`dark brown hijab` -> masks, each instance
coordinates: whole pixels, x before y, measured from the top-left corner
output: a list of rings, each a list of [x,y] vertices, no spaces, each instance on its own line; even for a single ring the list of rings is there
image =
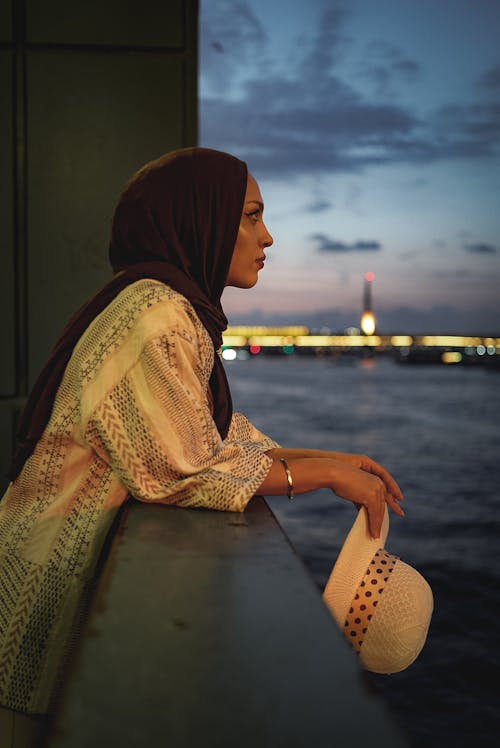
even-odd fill
[[[114,215],[109,252],[112,267],[117,275],[77,312],[67,325],[55,346],[29,397],[19,425],[19,446],[9,473],[9,478],[14,481],[33,450],[49,420],[57,390],[75,345],[92,320],[128,285],[142,278],[161,280],[182,294],[191,302],[217,349],[220,345],[227,322],[220,300],[225,284],[240,222],[247,182],[247,168],[245,163],[226,153],[204,148],[189,148],[172,152],[144,166],[129,182],[122,193]],[[231,395],[222,363],[216,353],[210,384],[214,406],[214,420],[223,439],[227,434],[232,414]]]

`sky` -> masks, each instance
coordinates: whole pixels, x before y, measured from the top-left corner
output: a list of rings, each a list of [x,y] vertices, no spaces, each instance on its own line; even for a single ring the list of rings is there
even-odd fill
[[[438,333],[500,335],[500,0],[351,0],[343,2],[280,0],[201,0],[199,77],[200,145],[227,151],[245,160],[260,186],[265,204],[265,221],[275,240],[257,285],[252,290],[226,289],[222,303],[231,323],[295,323],[341,330],[360,322],[364,272],[374,271],[373,304],[379,332]]]

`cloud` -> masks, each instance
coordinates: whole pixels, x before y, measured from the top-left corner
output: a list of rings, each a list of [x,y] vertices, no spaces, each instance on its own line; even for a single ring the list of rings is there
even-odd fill
[[[495,254],[499,251],[497,247],[487,243],[477,243],[473,244],[465,245],[465,250],[471,253],[476,254]]]
[[[352,247],[353,250],[364,251],[378,251],[382,248],[380,243],[376,241],[371,240],[367,241],[361,241],[356,242]]]
[[[332,208],[333,208],[333,203],[329,201],[321,199],[318,199],[313,202],[305,206],[306,211],[312,213],[316,213],[323,212]]]
[[[500,141],[500,101],[488,101],[483,103],[473,103],[466,105],[450,105],[437,110],[431,122],[436,141],[436,146],[442,150],[442,157],[457,156],[491,156],[496,155]]]
[[[365,52],[365,60],[360,64],[359,74],[373,84],[377,96],[390,97],[396,96],[397,87],[410,85],[416,81],[420,74],[420,67],[418,63],[404,55],[400,49],[393,45],[383,41],[379,40],[367,44]]]
[[[295,84],[275,78],[259,83],[247,83],[244,99],[236,101],[221,99],[200,100],[203,145],[231,151],[248,162],[256,173],[279,179],[301,174],[357,171],[369,164],[377,164],[395,160],[408,160],[408,153],[419,145],[411,145],[410,135],[417,124],[412,115],[395,106],[369,104],[355,98],[337,81],[332,79],[322,101],[309,100],[300,83]]]
[[[348,243],[331,238],[322,233],[316,233],[309,236],[313,241],[317,242],[317,251],[322,252],[339,252],[370,251],[380,251],[382,246],[378,241],[370,240],[359,240],[353,243]]]
[[[497,154],[500,140],[500,104],[493,96],[474,103],[448,105],[435,112],[419,114],[398,102],[372,101],[340,77],[338,62],[346,52],[348,38],[344,31],[350,15],[337,9],[329,9],[320,17],[317,32],[295,48],[294,62],[283,72],[270,61],[267,35],[261,23],[243,3],[209,2],[208,20],[202,33],[200,104],[201,141],[203,145],[233,152],[248,163],[259,177],[284,180],[307,174],[358,173],[372,165],[405,163],[421,164],[457,158],[487,157]],[[380,86],[411,83],[420,73],[419,66],[394,46],[379,42],[373,46],[378,57]],[[496,68],[484,75],[492,88]],[[221,44],[224,54],[214,48],[213,44]]]
[[[335,75],[335,64],[347,44],[343,29],[347,14],[331,8],[319,20],[319,30],[310,42],[295,52],[296,65],[284,75],[270,65],[263,75],[255,73],[253,77],[242,77],[238,85],[238,96],[228,95],[226,86],[234,58],[241,69],[241,58],[258,58],[265,54],[263,47],[266,37],[257,33],[257,20],[250,25],[251,32],[238,40],[238,54],[230,55],[230,46],[235,44],[230,31],[238,28],[237,19],[229,13],[222,19],[212,10],[201,39],[213,28],[218,31],[209,34],[210,45],[217,40],[227,51],[227,56],[202,44],[202,81],[219,71],[222,77],[216,94],[214,84],[200,100],[200,120],[202,124],[202,144],[231,151],[248,162],[258,174],[281,178],[313,172],[355,171],[367,164],[384,162],[405,151],[405,144],[419,123],[413,114],[398,106],[368,102],[353,88]],[[252,41],[256,45],[252,55],[248,52]],[[215,3],[214,8],[221,10],[224,4]],[[215,66],[225,64],[225,73]]]
[[[352,41],[345,33],[344,26],[350,14],[347,10],[339,8],[325,8],[321,16],[317,31],[309,47],[306,46],[306,51],[301,60],[299,57],[298,71],[301,77],[314,83],[328,79],[333,73],[336,64],[342,57]]]
[[[203,61],[200,71],[203,86],[212,94],[230,92],[239,72],[249,65],[255,71],[254,60],[262,58],[269,37],[262,23],[243,2],[233,2],[229,0],[212,0],[204,4],[200,25],[200,56]]]
[[[479,81],[479,85],[487,90],[500,91],[500,63],[489,68],[480,76]]]

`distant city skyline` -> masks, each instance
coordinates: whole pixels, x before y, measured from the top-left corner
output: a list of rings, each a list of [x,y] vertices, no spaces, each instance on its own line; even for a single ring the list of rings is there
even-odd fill
[[[374,270],[373,307],[379,331],[497,334],[500,329],[500,2],[493,0],[352,0],[345,2],[262,0],[201,0],[200,9],[200,144],[229,151],[244,159],[259,182],[266,204],[265,219],[276,241],[256,288],[251,290],[227,289],[222,300],[231,323],[296,323],[340,329],[360,323],[364,272]]]

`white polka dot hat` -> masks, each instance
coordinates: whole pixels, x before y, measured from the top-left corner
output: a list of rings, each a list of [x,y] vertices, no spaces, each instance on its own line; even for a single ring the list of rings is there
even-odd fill
[[[433,609],[433,598],[431,588],[418,571],[387,552],[384,548],[389,528],[389,518],[386,506],[380,538],[374,539],[369,535],[367,511],[361,508],[336,561],[323,593],[323,598],[349,643],[358,654],[364,667],[369,671],[386,674],[398,672],[406,668],[416,659],[424,645]]]

